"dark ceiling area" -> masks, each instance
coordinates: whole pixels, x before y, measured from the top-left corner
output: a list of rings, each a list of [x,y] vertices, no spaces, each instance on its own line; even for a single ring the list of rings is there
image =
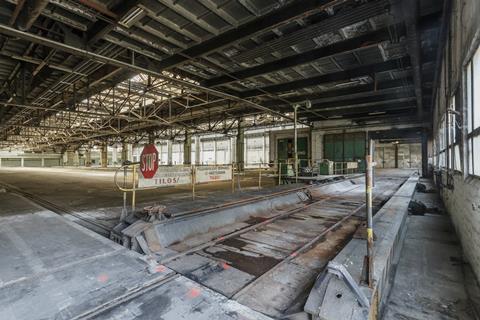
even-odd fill
[[[194,0],[77,0],[0,0],[0,146],[19,145],[41,148],[87,144],[96,141],[138,141],[148,135],[170,139],[189,133],[217,132],[226,134],[239,126],[269,126],[293,122],[293,105],[299,104],[299,122],[306,126],[321,120],[348,119],[356,123],[380,122],[389,123],[426,123],[431,121],[432,96],[437,75],[443,16],[443,0]],[[311,108],[304,106],[307,100],[311,101]]]

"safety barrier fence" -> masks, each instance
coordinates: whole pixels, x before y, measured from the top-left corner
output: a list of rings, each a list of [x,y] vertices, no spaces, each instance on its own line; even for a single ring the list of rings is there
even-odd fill
[[[212,182],[225,181],[232,181],[232,192],[234,191],[233,176],[233,164],[227,165],[186,165],[164,166],[159,166],[151,176],[146,176],[142,170],[140,163],[131,163],[122,166],[115,171],[114,178],[114,182],[117,188],[124,193],[124,208],[126,208],[126,196],[127,192],[132,192],[132,211],[135,211],[136,199],[136,192],[138,191],[180,186],[190,186],[192,191],[192,199],[195,199],[195,186],[201,184],[207,184]],[[119,180],[118,175],[123,171],[123,184]]]
[[[290,181],[298,182],[299,173],[301,172],[301,176],[312,176],[320,174],[320,170],[315,167],[311,167],[311,159],[297,159],[298,170],[295,170],[295,161],[289,160],[274,162],[264,162],[250,163],[250,168],[245,168],[245,164],[234,163],[226,165],[173,165],[171,166],[159,165],[154,175],[148,178],[144,177],[140,167],[140,163],[130,163],[117,168],[114,175],[114,182],[117,188],[123,192],[124,204],[124,211],[126,211],[127,193],[131,192],[132,195],[131,200],[132,211],[135,211],[136,201],[136,193],[140,191],[172,187],[187,187],[191,189],[192,199],[195,200],[196,196],[197,186],[208,184],[215,182],[231,182],[230,186],[232,194],[236,189],[241,190],[243,182],[247,184],[245,177],[251,182],[252,178],[257,180],[256,186],[260,189],[267,183],[280,185]],[[345,162],[333,162],[333,174],[339,174],[356,173],[358,169],[352,167],[351,163]],[[123,177],[119,178],[121,173],[123,173]]]

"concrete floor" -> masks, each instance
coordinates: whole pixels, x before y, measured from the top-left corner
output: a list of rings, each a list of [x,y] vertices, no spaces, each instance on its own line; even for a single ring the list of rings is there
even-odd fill
[[[106,220],[112,219],[116,221],[120,215],[123,202],[123,194],[114,186],[114,171],[110,169],[66,168],[0,168],[0,182],[10,185],[49,201],[61,207],[91,215],[99,219]],[[183,199],[190,200],[192,195],[190,186],[172,188],[163,188],[152,190],[143,190],[136,193],[138,207],[165,202],[177,202]],[[217,182],[196,186],[196,192],[199,199],[206,197],[210,192],[214,191],[219,194],[231,194],[231,182]],[[258,186],[258,172],[248,172],[240,177],[240,187],[245,190]],[[277,181],[275,178],[263,176],[262,181],[262,187],[270,187],[275,185]],[[131,194],[128,193],[128,204],[130,204]],[[238,190],[238,180],[235,186]]]
[[[452,224],[449,217],[445,214],[426,214],[422,216],[409,216],[408,220],[404,246],[402,250],[393,285],[386,307],[383,319],[388,320],[432,320],[471,319],[469,302],[467,296],[462,265],[462,256],[461,245],[457,238]],[[437,193],[422,193],[416,192],[414,198],[426,204],[428,208],[437,207],[443,209],[441,201]],[[428,189],[434,188],[432,184],[426,180],[420,181],[426,184]]]
[[[231,319],[259,320],[268,318],[251,310],[180,275],[165,266],[158,265],[151,269],[142,256],[88,230],[48,210],[44,210],[13,194],[2,192],[0,196],[0,284],[0,319],[5,320],[84,319],[163,319],[167,320],[190,319]],[[128,296],[128,303],[123,303]]]
[[[100,304],[130,290],[120,283],[128,283],[133,288],[141,288],[175,273],[175,278],[169,279],[167,285],[162,285],[124,304],[114,308],[98,317],[123,319],[146,318],[159,312],[167,319],[188,318],[195,314],[196,318],[214,319],[225,312],[246,319],[259,319],[263,317],[253,310],[272,316],[278,316],[282,312],[267,312],[263,305],[270,305],[275,299],[269,298],[262,302],[262,307],[258,307],[259,299],[252,301],[242,301],[243,306],[227,299],[223,294],[207,289],[215,287],[180,272],[173,265],[165,265],[168,274],[150,276],[145,272],[146,265],[138,262],[139,256],[61,217],[41,208],[14,194],[0,192],[0,236],[4,236],[0,244],[1,256],[10,258],[0,260],[0,319],[30,319],[30,313],[38,314],[38,319],[59,315],[61,319],[67,319],[83,310],[89,310],[91,297],[87,295],[77,296],[78,292],[100,292],[103,296],[94,297]],[[408,218],[406,236],[392,290],[382,318],[390,320],[435,319],[470,319],[470,308],[464,284],[461,247],[447,215],[428,214],[424,216],[412,216]],[[109,170],[61,168],[0,168],[0,181],[63,206],[101,218],[116,220],[121,211],[122,195],[113,185],[113,172]],[[187,188],[170,188],[139,192],[139,206],[154,202],[168,203],[180,211],[214,204],[231,198],[230,182],[199,186],[199,199],[191,203],[191,190]],[[270,187],[258,192],[255,188],[258,182],[256,173],[249,173],[240,180],[244,192],[234,197],[251,197],[271,192]],[[416,170],[376,170],[380,184],[406,177]],[[417,193],[414,198],[423,202],[429,207],[437,206],[441,208],[441,201],[436,193]],[[157,308],[150,308],[151,302],[167,292],[178,292],[178,297]],[[198,301],[189,296],[191,287],[201,288],[202,298]],[[61,294],[45,297],[42,292],[59,287],[63,288]],[[264,185],[274,186],[276,178],[264,178]],[[89,263],[90,272],[78,271],[84,263]],[[196,303],[202,306],[203,313],[197,318]],[[122,269],[136,276],[124,278]],[[60,284],[59,279],[68,279],[68,287]],[[103,283],[103,274],[109,274],[108,284]],[[210,200],[213,190],[215,194],[214,200]],[[427,180],[428,188],[434,187]],[[280,188],[291,188],[295,186],[289,185]],[[268,283],[261,288],[269,287],[272,283]],[[49,305],[45,308],[38,309],[41,305]]]
[[[217,287],[240,279],[227,275],[243,266],[227,259],[227,266],[218,262],[215,256],[219,251],[206,250],[198,258],[211,259],[206,269],[200,266],[201,276],[178,270],[178,261],[163,265],[152,274],[140,255],[116,244],[48,210],[39,207],[24,198],[7,192],[0,193],[0,274],[0,319],[71,319],[87,314],[100,319],[250,319],[269,319],[263,315],[277,316],[285,312],[301,311],[302,303],[294,304],[305,298],[298,289],[308,287],[322,267],[353,233],[359,222],[355,220],[341,228],[332,229],[328,236],[329,241],[320,241],[316,246],[301,254],[291,254],[301,245],[332,224],[331,210],[341,217],[337,210],[345,210],[344,215],[365,200],[360,184],[347,181],[356,192],[349,192],[347,202],[336,197],[330,208],[325,201],[320,205],[292,215],[291,219],[272,223],[269,228],[258,228],[244,234],[252,244],[257,236],[262,246],[249,246],[257,249],[265,247],[270,236],[272,241],[282,243],[278,249],[286,251],[282,258],[291,257],[291,261],[264,273],[272,277],[253,277],[247,281],[257,285],[248,286],[248,293],[229,300],[233,293],[227,294]],[[0,171],[0,181],[55,202],[86,211],[98,211],[121,201],[121,195],[111,186],[112,172],[76,169],[5,169]],[[410,172],[389,172],[390,177],[378,181],[383,193],[399,184]],[[165,189],[147,192],[145,199],[177,199],[185,190]],[[284,249],[293,243],[293,236],[284,230],[297,229],[299,237],[306,237],[308,229],[312,235],[288,250]],[[222,183],[206,187],[205,194],[221,187]],[[207,203],[209,199],[200,199],[200,203]],[[182,267],[193,265],[188,263],[180,263]],[[311,273],[305,271],[311,263]],[[255,195],[259,191],[252,191],[248,196]],[[321,215],[309,220],[310,215]]]

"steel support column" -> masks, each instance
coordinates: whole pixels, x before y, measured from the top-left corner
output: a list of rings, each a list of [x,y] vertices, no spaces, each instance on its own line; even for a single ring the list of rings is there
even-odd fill
[[[90,147],[88,147],[85,152],[85,165],[86,167],[90,167],[92,163],[91,162],[91,151]]]
[[[372,156],[373,154],[373,142],[370,138],[367,132],[367,145],[368,143],[366,158],[366,176],[365,180],[366,184],[366,201],[367,235],[367,279],[369,287],[373,287],[373,274],[374,267],[373,254],[374,256],[373,248],[374,250],[373,227],[372,198],[373,166]]]
[[[107,145],[106,143],[102,145],[101,154],[101,167],[106,168],[108,165],[108,150]]]
[[[191,150],[192,144],[191,133],[187,131],[185,131],[185,136],[183,152],[183,164],[191,164]]]
[[[173,163],[173,140],[169,139],[168,141],[167,139],[167,161],[168,165],[172,165]]]
[[[200,165],[201,163],[201,149],[200,147],[201,141],[199,136],[195,136],[195,163],[196,165]]]
[[[238,120],[238,125],[236,141],[236,160],[238,171],[243,171],[244,169],[245,162],[244,155],[244,144],[245,146],[244,140],[245,138],[242,118]]]
[[[298,172],[299,168],[298,163],[298,143],[297,120],[297,114],[299,105],[294,105],[294,155],[295,175],[295,182],[298,183]]]
[[[422,133],[421,149],[422,153],[422,175],[423,177],[427,177],[429,176],[428,163],[428,133],[424,130]]]

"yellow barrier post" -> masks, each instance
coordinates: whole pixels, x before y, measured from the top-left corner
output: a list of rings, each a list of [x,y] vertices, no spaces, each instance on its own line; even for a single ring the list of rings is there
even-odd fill
[[[136,201],[136,166],[134,163],[133,168],[132,179],[133,183],[132,188],[132,213],[136,212],[135,211]]]

